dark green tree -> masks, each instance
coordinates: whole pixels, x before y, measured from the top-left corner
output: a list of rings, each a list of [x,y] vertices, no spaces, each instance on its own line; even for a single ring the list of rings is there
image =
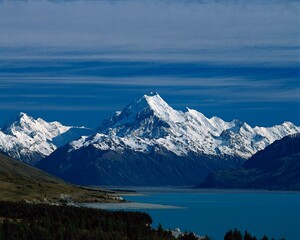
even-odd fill
[[[243,236],[241,232],[239,230],[235,229],[234,230],[230,230],[225,234],[224,239],[225,240],[243,240]]]
[[[198,240],[198,238],[192,233],[184,233],[180,238],[180,240]]]
[[[264,235],[262,239],[261,237],[261,240],[269,240],[269,238],[268,237]]]

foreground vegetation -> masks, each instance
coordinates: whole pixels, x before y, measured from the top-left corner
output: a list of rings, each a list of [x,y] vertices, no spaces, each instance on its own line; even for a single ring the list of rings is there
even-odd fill
[[[174,239],[170,232],[162,230],[159,231],[151,229],[150,225],[152,221],[151,217],[146,213],[134,212],[113,211],[65,206],[53,206],[42,204],[31,204],[7,202],[0,202],[0,215],[3,220],[2,225],[0,225],[0,239],[6,240],[13,239],[21,239],[58,240],[97,239],[101,240],[124,239],[132,240],[151,239]]]
[[[56,206],[44,204],[29,204],[22,202],[14,202],[0,201],[0,240],[30,240],[34,239],[45,240],[176,240],[198,240],[193,233],[186,233],[176,238],[172,235],[171,231],[164,230],[160,224],[156,230],[151,227],[152,219],[148,214],[140,212],[112,211],[69,206]],[[235,229],[227,232],[224,237],[225,240],[258,240],[258,238],[252,236],[246,231],[244,235],[239,231]],[[270,240],[265,235],[261,240]],[[208,236],[202,240],[210,240]]]
[[[247,230],[243,235],[240,230],[235,229],[233,230],[229,230],[226,234],[225,233],[224,240],[257,240],[260,238],[256,238],[255,236],[252,236]],[[276,240],[273,238],[268,238],[267,236],[263,236],[260,240]],[[284,238],[282,238],[278,240],[284,240]]]

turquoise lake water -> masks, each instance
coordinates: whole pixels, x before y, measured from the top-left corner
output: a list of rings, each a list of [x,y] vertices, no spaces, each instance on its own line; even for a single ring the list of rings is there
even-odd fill
[[[132,211],[141,211],[149,213],[153,220],[152,226],[156,228],[160,222],[165,229],[172,229],[179,228],[183,231],[191,231],[203,236],[206,234],[216,240],[221,240],[229,229],[237,228],[243,232],[246,230],[259,239],[266,235],[270,238],[280,239],[284,237],[287,240],[300,240],[300,192],[283,192],[255,191],[247,190],[243,191],[233,190],[201,190],[185,188],[133,188],[139,194],[123,196],[127,201],[126,203],[108,204],[91,203],[82,205],[89,207],[105,209],[118,209]]]
[[[286,240],[300,240],[300,193],[280,192],[261,192],[253,191],[247,192],[225,191],[165,191],[147,191],[140,190],[146,195],[136,196],[125,196],[126,201],[127,200],[143,203],[147,203],[176,206],[184,208],[166,209],[142,209],[140,210],[148,213],[152,216],[154,228],[158,223],[162,223],[163,227],[172,229],[179,227],[182,231],[186,230],[195,232],[200,235],[206,234],[216,240],[223,239],[225,232],[232,228],[237,228],[243,231],[247,230],[252,234],[260,238],[265,234],[270,237],[278,238],[285,237]]]

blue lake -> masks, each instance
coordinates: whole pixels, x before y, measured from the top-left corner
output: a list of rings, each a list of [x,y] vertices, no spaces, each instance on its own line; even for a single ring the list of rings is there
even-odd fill
[[[124,196],[126,200],[142,203],[148,203],[172,206],[177,206],[183,208],[159,208],[155,209],[139,207],[139,210],[149,213],[152,217],[154,227],[161,223],[163,227],[173,229],[178,227],[182,230],[192,231],[200,235],[206,234],[216,240],[222,239],[226,231],[233,228],[237,228],[242,231],[247,230],[260,239],[265,234],[269,237],[273,237],[277,239],[283,237],[287,240],[295,240],[300,239],[300,192],[279,192],[257,191],[218,191],[178,190],[174,189],[170,191],[161,189],[137,189],[143,194],[139,196]]]

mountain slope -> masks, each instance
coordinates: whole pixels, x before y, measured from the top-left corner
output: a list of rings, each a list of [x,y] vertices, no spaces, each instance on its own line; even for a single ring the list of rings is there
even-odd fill
[[[218,117],[206,118],[202,113],[189,109],[185,112],[175,110],[171,107],[156,93],[149,96],[145,95],[137,101],[125,107],[123,111],[115,113],[111,118],[104,121],[97,130],[99,132],[91,136],[81,138],[59,149],[36,165],[46,171],[72,182],[88,184],[129,185],[191,185],[203,180],[209,173],[218,170],[238,167],[249,157],[275,140],[292,133],[300,132],[300,128],[295,126],[291,123],[286,122],[280,125],[269,128],[257,127],[253,128],[237,119],[227,123]]]
[[[46,156],[50,155],[53,151],[69,142],[78,138],[83,135],[88,135],[92,133],[92,130],[82,127],[74,127],[64,126],[58,122],[51,122],[49,123],[40,118],[36,119],[33,118],[24,113],[20,113],[20,115],[11,123],[0,130],[0,151],[5,154],[11,157],[33,165],[35,163]]]
[[[194,185],[196,181],[202,180],[214,169],[225,169],[229,167],[238,167],[241,163],[242,159],[230,158],[225,159],[218,157],[213,157],[205,155],[196,155],[192,153],[187,156],[179,156],[165,149],[154,149],[150,152],[138,152],[128,148],[121,151],[117,150],[101,150],[91,145],[80,148],[80,151],[75,151],[69,152],[69,148],[67,145],[55,151],[47,158],[38,163],[37,167],[44,169],[50,173],[76,184],[91,185],[138,185],[143,186],[150,185],[154,186],[167,185]]]
[[[199,187],[212,188],[253,188],[276,189],[295,189],[300,190],[300,134],[295,134],[293,135],[287,136],[280,140],[276,141],[272,144],[256,154],[244,163],[242,167],[236,170],[232,170],[217,172],[209,175],[205,181],[199,185]]]
[[[67,196],[76,201],[81,201],[85,202],[90,201],[114,201],[113,199],[109,199],[105,194],[106,193],[103,189],[102,192],[97,191],[93,191],[68,184],[40,170],[16,160],[14,160],[4,155],[0,154],[0,200],[17,201],[22,200],[48,202],[57,202],[61,200],[61,196]]]
[[[126,142],[144,149],[149,145],[162,145],[170,151],[181,156],[187,155],[191,151],[195,153],[211,155],[224,155],[237,156],[246,159],[276,140],[288,135],[300,132],[300,128],[289,122],[285,122],[281,125],[277,125],[269,128],[261,127],[251,127],[247,123],[236,120],[230,122],[226,122],[217,117],[207,118],[201,113],[188,108],[186,112],[177,111],[170,107],[158,94],[149,96],[145,95],[138,101],[128,106],[121,112],[115,113],[110,119],[105,121],[98,129],[98,131],[107,135],[121,138]]]

